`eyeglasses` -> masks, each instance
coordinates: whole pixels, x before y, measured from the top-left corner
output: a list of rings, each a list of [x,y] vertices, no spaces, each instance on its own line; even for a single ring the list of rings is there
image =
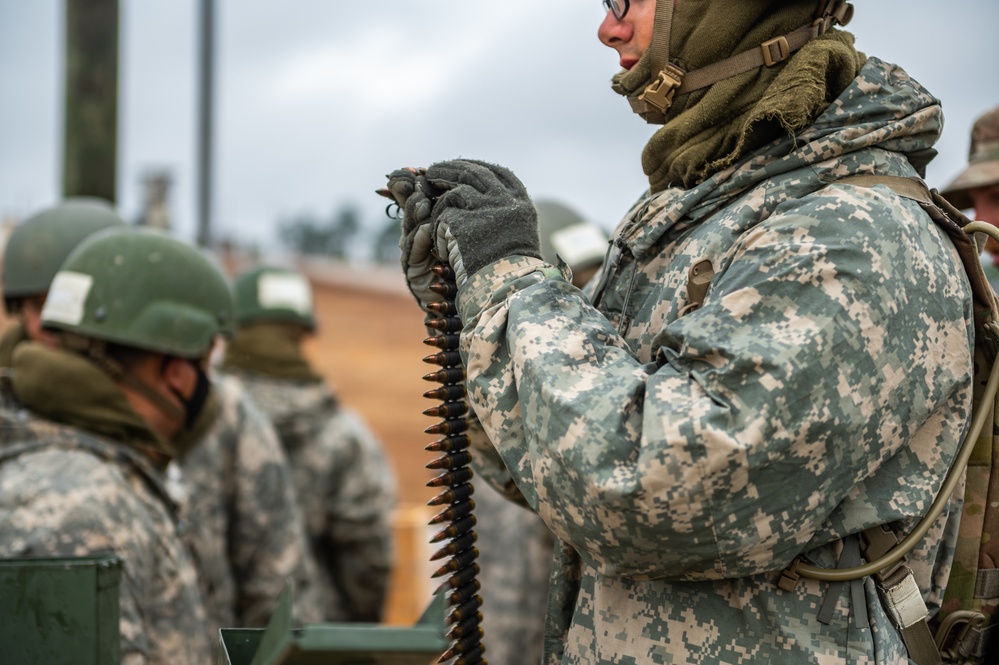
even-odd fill
[[[602,4],[605,10],[612,13],[616,20],[620,21],[627,15],[630,5],[630,0],[602,0]]]

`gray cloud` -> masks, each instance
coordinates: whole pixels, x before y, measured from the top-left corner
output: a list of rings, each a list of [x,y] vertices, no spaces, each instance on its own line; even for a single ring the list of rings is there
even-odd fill
[[[303,210],[325,215],[344,202],[358,203],[368,221],[380,223],[383,204],[372,193],[390,169],[459,156],[486,159],[512,167],[534,195],[570,200],[583,214],[610,228],[645,186],[639,154],[652,130],[629,112],[626,102],[609,91],[608,81],[616,70],[616,55],[598,43],[595,32],[602,15],[597,0],[531,0],[350,3],[315,0],[219,0],[215,183],[215,222],[219,233],[269,241],[279,216]],[[175,175],[173,206],[180,234],[193,237],[195,178],[196,3],[171,0],[122,0],[121,139],[119,169],[120,209],[131,218],[140,205],[138,179],[147,168],[169,167]],[[900,64],[943,100],[948,123],[938,159],[927,174],[932,185],[941,186],[963,166],[972,119],[999,100],[999,46],[990,34],[999,23],[999,5],[989,0],[967,0],[947,8],[931,0],[901,3],[860,0],[852,29],[862,51]],[[61,69],[61,3],[56,0],[0,0],[0,91],[7,102],[0,106],[0,213],[29,212],[57,197]]]

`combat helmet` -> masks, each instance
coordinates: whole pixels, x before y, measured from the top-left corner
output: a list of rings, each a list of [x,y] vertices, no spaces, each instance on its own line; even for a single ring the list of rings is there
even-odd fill
[[[62,263],[77,245],[88,236],[105,228],[125,226],[125,222],[118,216],[106,200],[94,197],[74,197],[32,215],[13,230],[5,246],[2,271],[3,293],[5,307],[8,313],[16,313],[21,299],[45,294]]]
[[[541,255],[546,262],[556,264],[558,256],[568,265],[573,274],[573,283],[584,284],[592,274],[594,270],[602,264],[608,247],[608,236],[598,226],[587,222],[573,209],[559,202],[541,199],[534,202],[538,217]]]
[[[847,25],[853,17],[853,6],[844,0],[818,0],[813,18],[810,22],[792,31],[765,41],[756,47],[700,67],[689,69],[680,62],[674,62],[671,52],[671,41],[675,2],[667,1],[656,2],[653,37],[647,53],[651,67],[651,78],[640,81],[633,80],[641,73],[637,69],[633,72],[623,71],[614,76],[613,88],[628,98],[634,112],[650,123],[663,124],[675,97],[706,88],[729,78],[764,67],[771,67],[783,63],[806,44],[820,37],[837,25]],[[612,7],[616,16],[627,4],[622,0],[604,3]]]
[[[968,165],[954,180],[943,189],[942,195],[957,208],[964,209],[974,207],[968,190],[999,184],[999,106],[978,117],[972,128]]]
[[[41,317],[42,327],[74,334],[83,338],[184,358],[199,358],[209,352],[217,334],[231,334],[234,311],[232,297],[226,277],[215,263],[196,249],[159,231],[125,227],[106,229],[87,237],[69,256],[53,279]]]
[[[257,322],[269,322],[298,324],[311,331],[315,330],[316,326],[311,288],[307,278],[293,270],[271,266],[260,266],[242,273],[234,279],[234,290],[236,309],[236,325],[240,327]]]

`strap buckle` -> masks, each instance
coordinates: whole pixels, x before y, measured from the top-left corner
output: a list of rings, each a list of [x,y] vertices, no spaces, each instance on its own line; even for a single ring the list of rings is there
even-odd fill
[[[797,569],[802,557],[798,556],[782,571],[780,579],[777,584],[779,588],[790,593],[794,591],[800,579]]]
[[[684,72],[672,65],[667,65],[659,74],[657,80],[650,84],[641,94],[638,99],[663,114],[671,107],[676,90],[681,86]]]
[[[767,67],[771,67],[784,61],[790,56],[790,49],[789,44],[785,36],[780,36],[762,43],[760,47],[763,55],[764,63]]]

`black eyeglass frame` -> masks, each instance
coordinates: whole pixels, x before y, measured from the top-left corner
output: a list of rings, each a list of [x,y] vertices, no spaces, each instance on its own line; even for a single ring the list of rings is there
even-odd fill
[[[616,20],[621,21],[628,13],[630,6],[630,0],[603,0],[602,4],[605,9],[613,14]],[[623,3],[623,8],[619,12],[618,7]]]

